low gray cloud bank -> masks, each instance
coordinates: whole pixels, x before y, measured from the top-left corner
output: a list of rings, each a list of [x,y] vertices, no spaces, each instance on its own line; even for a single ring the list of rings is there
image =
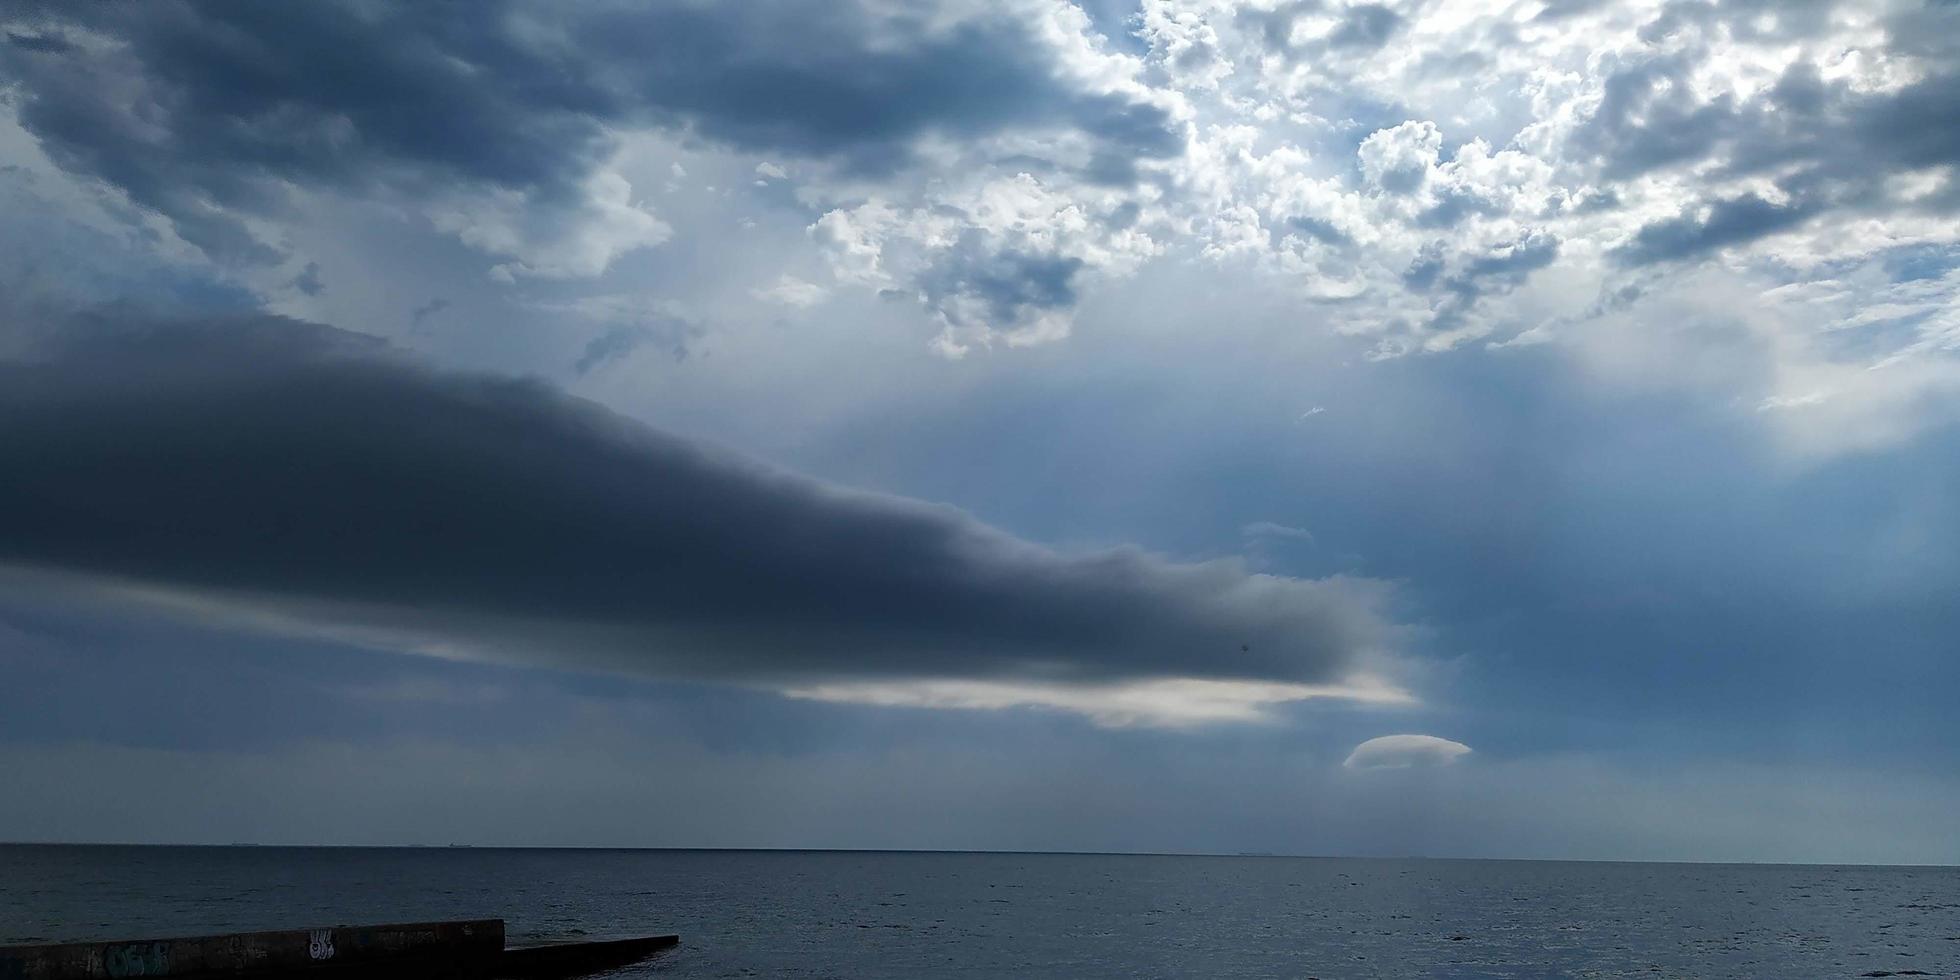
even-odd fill
[[[122,315],[69,323],[0,364],[0,453],[10,464],[0,488],[0,563],[159,591],[200,607],[245,610],[421,649],[494,653],[530,661],[769,685],[950,677],[1096,685],[1155,678],[1239,679],[1321,684],[1347,682],[1393,640],[1380,584],[1347,578],[1312,581],[1252,573],[1236,560],[1178,564],[1132,548],[1066,555],[1010,536],[952,508],[826,485],[667,434],[530,380],[432,370],[365,336],[273,317],[165,323]]]

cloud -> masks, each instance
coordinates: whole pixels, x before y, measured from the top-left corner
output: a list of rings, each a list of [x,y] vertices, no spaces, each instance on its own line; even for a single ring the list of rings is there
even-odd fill
[[[1394,10],[1379,4],[1358,4],[1348,9],[1339,26],[1329,35],[1328,43],[1335,47],[1358,47],[1372,49],[1383,47],[1404,21]]]
[[[425,303],[418,306],[410,311],[410,321],[412,326],[420,327],[427,320],[445,311],[451,305],[447,299],[440,297],[434,297]]]
[[[1442,143],[1441,133],[1433,122],[1409,121],[1394,127],[1377,131],[1364,139],[1357,150],[1362,173],[1367,180],[1388,193],[1399,194],[1409,193],[1419,188],[1438,159]]]
[[[976,348],[1031,346],[1067,337],[1082,283],[1095,276],[1127,273],[1156,252],[1160,246],[1137,226],[1139,207],[1124,191],[1083,186],[1063,178],[1043,179],[1021,171],[1010,177],[990,178],[937,194],[931,203],[903,209],[879,199],[825,213],[809,229],[840,280],[878,286],[916,298],[943,326],[935,346],[950,356],[959,357]]]
[[[1028,685],[1114,685],[1162,679],[1364,687],[1387,663],[1399,631],[1386,619],[1387,588],[1365,579],[1306,580],[1251,572],[1236,560],[1176,563],[1133,548],[1066,554],[1018,539],[946,507],[826,485],[651,429],[532,381],[430,370],[363,336],[273,317],[167,322],[108,313],[58,326],[26,355],[0,366],[0,452],[17,466],[0,490],[0,562],[204,614],[393,648],[802,690],[853,682],[959,680]]]
[[[1073,306],[1077,298],[1075,281],[1085,264],[1081,258],[1054,253],[1032,254],[1011,247],[997,250],[987,247],[978,231],[968,231],[956,245],[925,270],[919,283],[924,301],[948,322],[945,347],[952,353],[966,353],[965,336],[1000,337],[1012,345],[1051,339],[1054,332],[1067,330],[1055,317]]]
[[[1181,144],[1164,109],[1119,91],[1104,91],[1069,76],[1053,32],[1086,30],[1087,22],[1073,5],[1033,2],[1000,4],[997,10],[946,8],[931,17],[906,16],[868,3],[811,4],[770,0],[762,3],[735,5],[676,2],[607,10],[574,23],[579,49],[625,75],[645,110],[685,124],[705,136],[748,149],[786,151],[838,159],[860,170],[885,173],[911,160],[913,140],[933,133],[967,140],[1018,128],[1061,128],[1083,132],[1118,153],[1173,155]]]
[[[574,366],[575,373],[583,376],[602,366],[624,360],[637,350],[651,345],[660,348],[676,361],[683,361],[689,356],[689,344],[701,334],[699,328],[682,318],[655,313],[642,314],[638,322],[616,325],[587,342]]]
[[[871,2],[718,4],[673,0],[634,5],[489,3],[462,17],[449,7],[383,6],[333,0],[290,12],[161,0],[124,9],[31,2],[3,20],[14,55],[0,61],[0,78],[14,83],[18,119],[65,170],[106,182],[138,205],[167,217],[180,236],[222,263],[277,264],[286,249],[252,227],[290,214],[292,189],[368,196],[423,207],[440,228],[497,257],[500,277],[598,276],[621,253],[665,240],[668,225],[632,200],[624,179],[607,168],[624,132],[657,130],[743,149],[808,157],[856,174],[888,175],[913,163],[922,140],[972,141],[1020,131],[1072,134],[1088,143],[1075,170],[1133,176],[1135,158],[1172,158],[1183,146],[1176,120],[1139,87],[1105,77],[1076,7],[1044,0],[919,16]],[[763,176],[787,173],[765,162]]]
[[[1396,734],[1373,738],[1358,744],[1342,764],[1349,769],[1390,769],[1443,766],[1452,764],[1473,750],[1464,744],[1434,736],[1415,734]]]
[[[1746,243],[1795,226],[1816,212],[1816,208],[1795,203],[1777,204],[1752,194],[1713,203],[1698,214],[1684,215],[1643,226],[1629,243],[1615,253],[1624,262],[1635,265],[1698,257],[1726,246]]]
[[[785,274],[772,286],[755,290],[754,294],[759,298],[794,308],[808,308],[821,302],[829,295],[829,290],[824,286]]]
[[[320,268],[317,262],[308,262],[290,283],[291,287],[308,296],[319,296],[325,289],[325,285],[320,276]]]
[[[168,216],[180,236],[223,262],[277,262],[280,252],[249,230],[248,216],[278,214],[286,203],[282,184],[356,191],[387,185],[413,193],[457,183],[520,192],[544,208],[573,196],[582,176],[605,152],[607,95],[564,71],[567,62],[528,48],[496,28],[509,18],[486,10],[481,18],[456,19],[448,9],[384,8],[332,2],[292,11],[161,2],[118,10],[62,4],[30,4],[14,13],[68,39],[68,49],[6,59],[4,71],[17,83],[19,120],[66,170],[104,180],[137,204]]]
[[[1674,5],[1640,31],[1646,47],[1603,78],[1599,105],[1569,136],[1567,151],[1576,160],[1591,160],[1611,182],[1691,174],[1680,216],[1645,225],[1619,255],[1625,262],[1640,263],[1699,257],[1719,248],[1750,243],[1825,214],[1855,216],[1953,211],[1960,203],[1951,168],[1960,164],[1960,140],[1944,122],[1960,111],[1960,79],[1952,50],[1926,38],[1949,37],[1960,27],[1960,6],[1931,3],[1856,12],[1882,28],[1878,38],[1851,35],[1832,42],[1862,49],[1850,59],[1799,56],[1785,60],[1775,76],[1744,91],[1703,81],[1722,77],[1762,49],[1822,38],[1847,29],[1831,12],[1851,13],[1859,4],[1816,4],[1805,17],[1748,4]],[[1920,171],[1932,182],[1932,193],[1899,176]]]
[[[432,224],[485,253],[511,259],[490,269],[491,278],[506,283],[522,278],[559,279],[595,278],[605,273],[618,257],[637,249],[658,245],[670,239],[673,229],[634,197],[633,185],[617,173],[604,171],[592,174],[579,189],[576,201],[541,207],[532,195],[503,190],[457,195],[430,209]]]
[[[1550,4],[1535,18],[1477,5],[1155,0],[1124,12],[1051,0],[714,4],[681,0],[636,5],[493,3],[468,20],[435,9],[327,1],[296,17],[166,0],[133,8],[37,3],[9,7],[1,72],[24,136],[56,166],[137,205],[146,234],[173,229],[232,268],[266,261],[297,269],[310,245],[344,256],[346,228],[297,226],[351,199],[411,217],[482,252],[496,280],[569,302],[579,278],[613,276],[612,292],[685,281],[698,310],[757,297],[794,306],[818,294],[778,278],[786,268],[822,283],[837,311],[875,296],[914,303],[937,350],[954,357],[1063,341],[1079,310],[1144,270],[1206,277],[1213,263],[1259,272],[1258,286],[1332,332],[1373,338],[1369,358],[1444,351],[1476,338],[1573,342],[1658,316],[1660,302],[1736,311],[1734,297],[1697,294],[1697,271],[1720,265],[1754,288],[1828,279],[1889,249],[1952,244],[1960,196],[1960,145],[1943,121],[1960,109],[1960,6],[1911,2]],[[1902,357],[1922,362],[1915,393],[1872,413],[1936,416],[1951,339],[1935,323],[1847,372]],[[1820,321],[1791,317],[1765,351],[1760,377],[1793,378],[1844,360]],[[755,262],[716,261],[714,276],[695,276],[690,264],[726,250],[737,225]],[[698,191],[652,209],[643,198],[688,171]],[[1831,381],[1849,412],[1892,383],[1863,387]],[[334,259],[337,299],[362,274]],[[347,61],[373,66],[357,85],[342,81]],[[1746,405],[1785,393],[1717,391]],[[1877,300],[1869,278],[1846,287]]]
[[[1223,723],[1256,723],[1273,721],[1276,706],[1306,701],[1330,699],[1377,705],[1409,705],[1416,699],[1406,691],[1377,677],[1359,676],[1341,684],[1309,684],[1263,681],[1203,679],[1153,679],[1101,684],[1049,684],[979,680],[852,682],[793,687],[784,692],[793,698],[897,707],[973,710],[1040,709],[1067,711],[1085,715],[1102,727],[1119,728],[1142,726],[1184,728]]]
[[[736,5],[669,0],[640,5],[491,3],[464,19],[447,10],[391,8],[331,0],[292,18],[165,0],[123,14],[63,4],[33,5],[6,19],[21,55],[0,62],[20,123],[64,170],[109,187],[228,269],[285,263],[293,238],[281,228],[342,197],[382,202],[490,257],[495,282],[604,277],[623,255],[669,242],[676,230],[629,179],[637,147],[704,145],[758,155],[750,170],[765,184],[796,172],[806,201],[826,211],[866,206],[868,187],[892,190],[903,219],[877,228],[864,245],[905,256],[891,285],[918,297],[942,327],[942,351],[1060,339],[1077,298],[1074,271],[1124,265],[1139,235],[1100,219],[1134,213],[1144,171],[1180,157],[1187,138],[1177,99],[1138,82],[1141,61],[1110,52],[1079,7],[1057,0],[914,9],[861,0],[818,5],[782,0]],[[1047,188],[1043,207],[1000,224],[1001,208],[982,199],[1025,175]],[[351,82],[344,66],[365,66]]]
[[[47,54],[64,54],[73,50],[73,46],[60,36],[51,34],[19,33],[7,30],[6,37],[9,44],[26,51]]]
[[[1472,254],[1456,256],[1455,271],[1444,274],[1451,266],[1440,244],[1425,248],[1401,277],[1409,288],[1440,293],[1429,321],[1431,329],[1448,330],[1459,326],[1484,296],[1506,293],[1523,285],[1532,273],[1553,263],[1558,257],[1562,242],[1553,234],[1532,230],[1511,241],[1499,242]]]
[[[1267,569],[1274,566],[1276,558],[1301,549],[1312,548],[1316,542],[1315,535],[1306,529],[1268,521],[1258,521],[1243,525],[1240,529],[1243,553],[1255,568]]]
[[[1244,525],[1241,529],[1242,536],[1249,541],[1265,539],[1275,539],[1296,541],[1311,544],[1314,540],[1314,535],[1305,529],[1269,521],[1256,521]],[[1314,414],[1320,410],[1316,409],[1308,411],[1309,415]]]

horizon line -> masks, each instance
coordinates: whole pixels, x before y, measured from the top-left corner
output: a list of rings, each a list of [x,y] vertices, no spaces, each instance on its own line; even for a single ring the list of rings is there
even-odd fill
[[[437,843],[374,844],[230,842],[177,843],[112,841],[0,840],[0,847],[81,847],[209,849],[567,851],[609,852],[847,854],[1222,858],[1363,861],[1440,861],[1720,866],[1960,869],[1960,863],[1873,863],[1816,861],[1514,857],[1448,855],[1314,854],[1251,851],[1111,851],[1048,849],[898,848],[846,847],[590,845]]]

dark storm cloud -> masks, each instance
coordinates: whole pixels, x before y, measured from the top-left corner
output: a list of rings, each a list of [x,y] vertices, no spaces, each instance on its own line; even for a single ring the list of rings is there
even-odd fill
[[[158,3],[28,4],[15,8],[0,62],[23,124],[65,169],[105,181],[174,221],[181,236],[215,256],[243,262],[275,262],[283,256],[248,233],[239,215],[277,211],[287,184],[335,189],[491,187],[525,193],[538,209],[582,200],[581,181],[613,147],[611,126],[661,125],[737,146],[829,158],[869,173],[905,164],[912,140],[931,132],[966,139],[1022,127],[1078,129],[1096,140],[1098,176],[1113,180],[1128,174],[1129,158],[1175,156],[1183,141],[1163,109],[1122,96],[1077,90],[1027,25],[1014,18],[981,19],[943,30],[912,14],[876,19],[857,3],[701,3],[673,0],[634,5],[314,3],[298,5]]]
[[[110,314],[60,325],[0,369],[0,450],[10,476],[0,483],[0,564],[162,589],[228,609],[268,610],[312,623],[376,629],[528,660],[759,684],[855,677],[1011,677],[1057,681],[1174,676],[1336,681],[1388,638],[1372,585],[1252,575],[1237,561],[1177,564],[1131,549],[1065,555],[1006,535],[951,508],[824,485],[657,431],[533,381],[429,370],[362,336],[271,317],[165,324]]]
[[[617,111],[613,100],[581,79],[577,59],[550,56],[520,45],[495,28],[504,19],[490,8],[469,14],[447,4],[366,5],[327,3],[293,6],[164,3],[48,4],[16,9],[29,23],[64,25],[70,50],[11,56],[1,65],[14,83],[20,120],[62,167],[121,188],[136,203],[169,216],[183,237],[216,257],[257,263],[281,258],[247,232],[236,214],[276,209],[282,180],[308,186],[357,187],[379,182],[465,181],[565,196],[606,142],[600,119]]]
[[[969,22],[947,30],[928,29],[923,16],[908,15],[897,22],[906,43],[894,45],[873,40],[888,31],[855,3],[815,4],[794,0],[739,4],[664,3],[653,14],[636,6],[584,18],[577,27],[580,49],[615,66],[633,98],[706,136],[743,146],[839,157],[870,171],[892,170],[908,157],[910,140],[927,132],[970,138],[1024,126],[1068,126],[1098,138],[1116,154],[1165,158],[1181,151],[1182,141],[1164,109],[1116,96],[1079,92],[1059,77],[1049,51],[1018,18]]]

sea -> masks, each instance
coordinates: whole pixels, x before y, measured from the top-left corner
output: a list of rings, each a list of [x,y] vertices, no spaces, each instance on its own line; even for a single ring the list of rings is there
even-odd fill
[[[679,948],[607,977],[920,979],[925,978],[1286,978],[1823,977],[1960,976],[1960,868],[1001,853],[373,848],[45,846],[0,846],[0,944],[151,937],[456,918],[503,917],[512,943],[586,940],[674,932]]]

